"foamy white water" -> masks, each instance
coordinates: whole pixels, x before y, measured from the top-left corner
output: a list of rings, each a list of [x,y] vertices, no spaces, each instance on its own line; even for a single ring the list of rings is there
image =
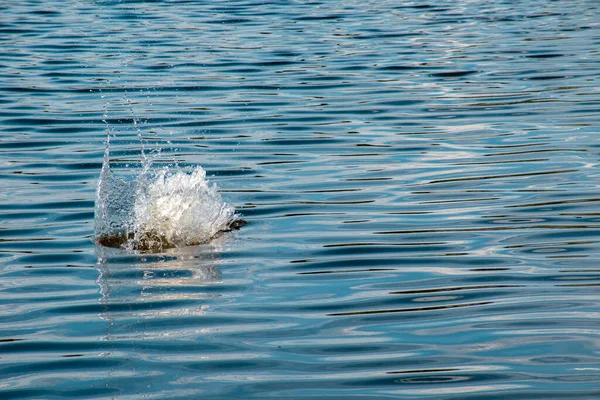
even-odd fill
[[[210,184],[206,178],[206,173],[201,166],[186,168],[175,166],[156,167],[153,163],[157,156],[147,157],[142,150],[142,168],[127,171],[123,174],[116,175],[110,167],[110,132],[96,195],[95,218],[95,236],[98,243],[112,247],[120,247],[133,250],[140,249],[159,250],[207,243],[222,232],[231,230],[236,218],[235,209],[224,202],[215,184]]]
[[[206,174],[202,167],[198,166],[189,172],[178,169],[171,171],[167,166],[156,172],[142,178],[137,186],[134,206],[132,223],[134,236],[130,243],[131,247],[139,246],[151,248],[170,247],[178,247],[199,244],[208,242],[220,232],[229,229],[229,225],[233,221],[235,212],[233,208],[224,203],[215,184],[210,185],[206,179]]]

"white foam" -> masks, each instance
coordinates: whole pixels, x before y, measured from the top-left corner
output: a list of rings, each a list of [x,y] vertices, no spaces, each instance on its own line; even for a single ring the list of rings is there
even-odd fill
[[[224,203],[215,185],[208,183],[204,169],[200,166],[184,168],[178,166],[154,168],[153,161],[159,156],[147,157],[142,151],[142,168],[127,170],[116,175],[111,168],[109,160],[110,140],[108,142],[96,195],[95,220],[96,241],[103,245],[128,249],[161,250],[174,247],[180,247],[208,243],[221,232],[229,230],[236,217],[234,208]]]
[[[191,170],[187,172],[180,168],[172,170],[165,166],[154,173],[147,173],[140,177],[137,187],[132,215],[132,228],[133,238],[129,239],[128,247],[133,248],[141,244],[147,248],[178,247],[207,243],[220,232],[227,230],[235,215],[234,209],[223,202],[215,184],[210,185],[206,179],[206,173],[202,167],[197,166]]]

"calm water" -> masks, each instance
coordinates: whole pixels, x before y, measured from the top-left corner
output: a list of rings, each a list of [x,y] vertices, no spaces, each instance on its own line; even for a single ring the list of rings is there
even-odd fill
[[[600,11],[592,1],[291,1],[51,1],[3,1],[0,10],[0,397],[4,399],[232,399],[236,398],[351,399],[408,398],[431,399],[597,399],[600,395],[600,164]],[[105,248],[94,243],[94,203],[108,129],[113,133],[110,166],[127,178],[140,168],[141,136],[147,150],[160,149],[164,162],[192,168],[202,166],[225,199],[249,224],[204,245],[147,253]]]

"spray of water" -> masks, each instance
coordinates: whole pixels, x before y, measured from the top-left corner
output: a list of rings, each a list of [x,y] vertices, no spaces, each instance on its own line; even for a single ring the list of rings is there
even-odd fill
[[[125,174],[114,174],[110,164],[111,137],[112,133],[105,114],[107,136],[105,153],[96,193],[95,220],[96,241],[101,245],[134,250],[148,250],[159,251],[169,248],[195,245],[207,243],[220,234],[241,227],[244,223],[235,213],[234,208],[224,203],[215,185],[208,182],[203,168],[199,166],[185,168],[177,166],[155,166],[155,160],[160,156],[159,151],[151,155],[146,154],[137,120],[134,116],[134,125],[141,142],[141,169],[130,170]]]

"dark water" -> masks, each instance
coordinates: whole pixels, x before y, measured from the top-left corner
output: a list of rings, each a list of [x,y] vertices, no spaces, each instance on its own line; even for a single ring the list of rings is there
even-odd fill
[[[0,2],[0,397],[4,399],[232,399],[236,398],[351,399],[408,398],[435,399],[594,399],[600,397],[600,211],[599,127],[600,123],[600,11],[593,1],[322,1],[53,1]],[[248,221],[248,225],[209,244],[153,254],[103,248],[94,244],[94,200],[108,126],[115,134],[111,164],[125,172],[135,169],[140,146],[134,121],[145,141],[182,165],[202,165],[223,196]]]

